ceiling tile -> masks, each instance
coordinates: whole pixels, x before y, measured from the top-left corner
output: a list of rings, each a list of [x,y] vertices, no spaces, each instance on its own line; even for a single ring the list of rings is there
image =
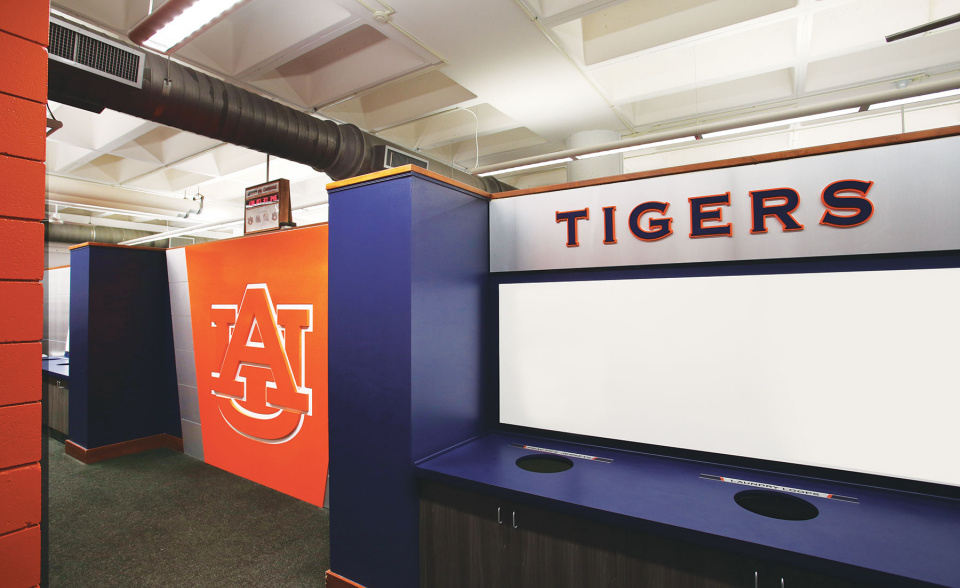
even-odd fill
[[[434,70],[408,79],[384,85],[374,90],[334,105],[321,111],[321,113],[334,119],[355,124],[373,132],[418,118],[425,114],[438,111],[476,98],[476,96],[449,78],[439,71]]]
[[[752,0],[673,0],[667,3],[660,0],[631,0],[583,17],[584,54],[587,66],[678,41],[683,39],[796,7],[798,0],[767,0],[763,2]]]
[[[411,72],[428,65],[422,58],[398,42],[388,38],[372,27],[363,25],[278,67],[251,79],[251,83],[264,90],[307,107],[321,106]]]
[[[104,27],[125,33],[131,29],[142,19],[147,15],[151,0],[100,0],[93,2],[86,0],[57,0],[50,4],[52,9],[61,9],[68,13],[76,13],[83,14],[84,18],[95,22]],[[163,1],[157,0],[155,4],[157,8],[162,5]]]
[[[333,33],[349,22],[357,20],[346,10],[330,0],[256,0],[242,6],[227,18],[214,25],[176,52],[177,56],[235,77],[247,70],[298,51],[302,52],[311,42]]]
[[[518,127],[517,122],[487,104],[480,104],[466,109],[460,108],[443,112],[383,131],[379,135],[385,139],[411,148],[428,150],[440,147],[446,144],[468,139],[472,142],[477,135],[483,137]]]
[[[648,126],[666,122],[686,119],[724,111],[733,110],[789,98],[794,95],[793,81],[794,77],[792,68],[776,71],[663,96],[622,106],[623,111],[628,114],[636,126]]]
[[[813,62],[809,64],[807,71],[806,90],[818,91],[911,76],[917,74],[943,71],[960,68],[960,27],[955,27],[882,45],[858,52]]]

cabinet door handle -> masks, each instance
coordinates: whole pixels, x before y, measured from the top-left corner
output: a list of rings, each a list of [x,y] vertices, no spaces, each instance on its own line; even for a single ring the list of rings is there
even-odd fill
[[[503,524],[503,522],[501,514],[501,507],[498,507],[497,512],[498,525],[499,524]]]
[[[515,530],[516,528],[517,530],[518,526],[516,522],[516,514],[514,510],[512,513],[512,525]]]
[[[754,588],[757,588],[758,586],[758,573],[759,572],[755,571],[754,582]]]

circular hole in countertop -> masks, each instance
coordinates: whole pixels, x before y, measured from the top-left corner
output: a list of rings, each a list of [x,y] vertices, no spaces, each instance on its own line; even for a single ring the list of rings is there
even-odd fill
[[[524,470],[537,473],[556,473],[568,470],[574,465],[571,460],[561,456],[551,455],[534,454],[521,457],[516,460],[516,465]]]
[[[738,505],[749,511],[762,516],[783,520],[798,521],[809,520],[818,516],[819,511],[813,504],[802,498],[785,493],[765,490],[746,490],[736,494],[734,498]]]

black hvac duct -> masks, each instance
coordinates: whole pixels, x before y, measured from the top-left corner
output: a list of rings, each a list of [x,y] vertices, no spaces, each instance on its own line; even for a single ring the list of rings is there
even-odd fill
[[[350,124],[340,124],[314,117],[154,54],[146,53],[142,88],[126,85],[53,59],[48,60],[48,93],[51,100],[98,112],[106,108],[190,132],[249,148],[310,166],[338,180],[376,171],[373,160],[373,148],[386,142]],[[510,188],[491,177],[480,178],[444,166],[447,170],[436,172],[489,192],[503,191]]]

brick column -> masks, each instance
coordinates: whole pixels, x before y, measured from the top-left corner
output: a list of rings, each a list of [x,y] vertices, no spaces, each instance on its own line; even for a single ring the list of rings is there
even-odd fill
[[[41,378],[40,369],[42,325],[44,178],[47,60],[45,48],[48,41],[49,2],[44,0],[0,0],[0,167],[0,337],[0,584],[9,588],[30,588],[39,584],[41,576],[41,535],[39,526],[41,510]]]

